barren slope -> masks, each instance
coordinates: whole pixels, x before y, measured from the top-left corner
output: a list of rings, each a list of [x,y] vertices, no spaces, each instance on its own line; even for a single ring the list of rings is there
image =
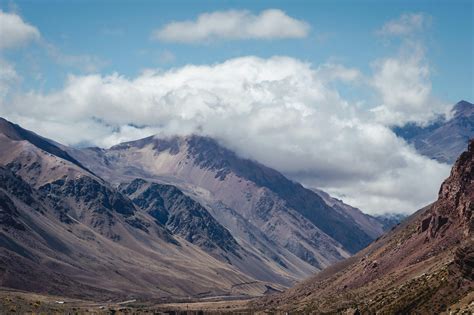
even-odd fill
[[[223,254],[238,256],[244,261],[249,255],[231,238],[227,239],[234,248],[219,248],[217,255],[210,255],[198,245],[186,239],[186,234],[175,233],[155,220],[150,214],[135,206],[133,202],[119,191],[89,171],[55,144],[8,122],[2,121],[0,132],[0,241],[0,286],[45,293],[98,299],[114,297],[129,296],[145,298],[202,296],[247,294],[254,295],[263,294],[271,288],[282,288],[277,284],[260,281],[240,271],[222,258]],[[211,228],[226,232],[222,226],[216,224]],[[181,214],[186,214],[186,209],[182,209]],[[21,131],[15,134],[11,130]]]

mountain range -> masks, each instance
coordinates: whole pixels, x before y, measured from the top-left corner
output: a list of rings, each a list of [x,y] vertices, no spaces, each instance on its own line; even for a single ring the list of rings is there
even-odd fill
[[[454,164],[450,177],[442,184],[437,201],[406,218],[396,215],[372,217],[318,189],[309,189],[256,161],[240,157],[215,139],[196,135],[159,138],[155,136],[116,145],[108,149],[67,147],[0,118],[0,287],[94,301],[137,299],[144,301],[166,301],[220,297],[231,299],[264,296],[245,305],[244,310],[255,312],[354,313],[381,313],[442,312],[469,307],[474,293],[473,183],[474,139]],[[472,135],[472,104],[462,101],[454,107],[453,117],[422,127],[406,126],[395,133],[411,142],[419,152],[446,163]],[[434,150],[423,151],[428,146]]]
[[[469,140],[474,136],[474,104],[463,100],[455,104],[451,112],[452,117],[441,116],[424,126],[421,126],[414,123],[409,123],[401,127],[397,127],[393,129],[396,134],[415,146],[416,150],[422,154],[439,161],[443,163],[453,164],[466,147]]]
[[[316,192],[288,179],[280,173],[255,161],[241,158],[211,138],[196,136],[163,138],[151,137],[114,146],[109,149],[91,148],[78,149],[65,146],[24,129],[4,119],[0,119],[0,174],[2,178],[0,189],[0,286],[48,294],[59,294],[72,297],[102,299],[138,297],[143,298],[176,298],[218,296],[256,296],[280,291],[318,271],[361,250],[385,231],[380,221],[321,192]]]

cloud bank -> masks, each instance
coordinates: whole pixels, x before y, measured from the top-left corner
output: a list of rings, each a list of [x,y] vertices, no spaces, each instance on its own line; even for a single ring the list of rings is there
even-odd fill
[[[417,43],[406,42],[398,55],[377,59],[372,64],[374,74],[369,83],[378,95],[381,104],[370,110],[375,114],[377,121],[387,125],[397,125],[402,126],[408,122],[416,122],[423,124],[433,119],[440,113],[447,113],[449,107],[433,97],[430,77],[431,69],[425,56],[423,47]]]
[[[216,11],[199,15],[195,21],[178,21],[170,23],[152,32],[152,38],[162,41],[185,43],[196,43],[219,39],[231,40],[254,39],[267,39],[302,38],[307,36],[309,32],[309,26],[306,22],[290,17],[283,11],[276,9],[269,9],[261,12],[259,15],[254,15],[250,11],[242,10]]]
[[[308,186],[320,188],[370,213],[393,212],[410,213],[434,200],[441,182],[449,173],[449,166],[421,156],[390,130],[391,125],[401,125],[408,121],[427,122],[438,113],[450,109],[434,99],[431,92],[430,67],[421,43],[411,38],[402,40],[402,47],[394,55],[374,60],[371,73],[365,74],[357,69],[334,63],[315,65],[289,57],[277,56],[265,59],[252,56],[242,57],[211,65],[190,65],[165,71],[147,70],[132,79],[118,74],[102,75],[98,74],[70,75],[61,89],[47,93],[32,90],[24,94],[11,88],[21,81],[13,65],[0,58],[0,115],[36,132],[69,145],[95,145],[103,147],[156,134],[161,136],[199,134],[213,137],[243,157],[254,159],[277,169]],[[159,40],[190,42],[223,39],[302,37],[307,35],[310,27],[278,10],[265,10],[258,16],[245,11],[228,11],[203,14],[195,21],[175,22],[154,33]],[[16,15],[0,11],[0,25],[3,38],[0,48],[11,49],[40,38],[40,32]],[[422,27],[424,16],[405,15],[382,26],[382,34],[403,36]],[[89,71],[95,71],[100,60],[65,55],[44,40],[43,48],[57,62],[72,66],[89,64]],[[339,92],[340,83],[364,89],[375,96],[372,104],[362,101],[348,101]],[[164,59],[174,58],[171,52]]]
[[[331,84],[335,80],[351,81],[361,75],[358,71],[340,65],[326,64],[317,67],[290,57],[275,57],[264,59],[251,56],[233,59],[214,65],[192,65],[164,72],[149,70],[134,78],[129,78],[116,74],[103,76],[99,75],[70,76],[62,90],[47,94],[32,92],[18,96],[0,109],[1,114],[39,133],[67,144],[93,144],[106,147],[122,141],[136,139],[152,134],[168,135],[197,133],[215,138],[244,157],[252,158],[277,169],[308,186],[321,188],[370,213],[389,211],[411,212],[434,200],[440,183],[449,174],[449,167],[419,155],[384,124],[379,121],[376,114],[345,100]],[[383,63],[375,72],[372,81],[383,80],[384,68]],[[332,77],[327,75],[328,71],[334,73]]]

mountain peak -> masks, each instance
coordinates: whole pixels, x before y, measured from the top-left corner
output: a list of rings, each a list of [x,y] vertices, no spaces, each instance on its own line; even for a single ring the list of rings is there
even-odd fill
[[[454,164],[457,158],[464,150],[467,144],[474,134],[474,104],[463,100],[453,106],[452,111],[453,116],[449,119],[442,118],[435,121],[428,125],[423,127],[410,123],[402,127],[394,128],[394,132],[411,144],[413,144],[419,153],[444,163]]]
[[[203,148],[207,147],[213,149],[222,148],[215,139],[207,136],[192,134],[180,136],[176,135],[172,136],[161,136],[157,134],[142,139],[125,142],[115,145],[110,148],[112,150],[119,150],[128,148],[132,147],[137,148],[142,148],[149,145],[153,145],[153,149],[161,152],[169,150],[171,154],[177,154],[183,144],[187,144],[190,146],[195,147],[197,146]]]
[[[454,105],[453,110],[455,116],[472,116],[470,115],[474,114],[474,104],[464,100],[462,100],[460,101]]]
[[[6,137],[14,141],[26,141],[32,144],[38,148],[44,151],[63,159],[68,161],[91,173],[93,173],[86,168],[78,161],[74,158],[68,153],[57,146],[54,142],[39,135],[31,131],[25,129],[1,117],[0,118],[0,134],[2,134]]]

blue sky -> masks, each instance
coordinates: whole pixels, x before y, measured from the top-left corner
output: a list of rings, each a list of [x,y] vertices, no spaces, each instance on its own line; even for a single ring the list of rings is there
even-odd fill
[[[42,135],[68,145],[109,147],[115,144],[157,134],[161,136],[198,134],[212,137],[242,156],[254,159],[278,170],[307,186],[320,188],[369,213],[392,212],[410,213],[435,199],[441,182],[449,174],[450,166],[422,156],[411,146],[393,133],[392,126],[413,122],[423,125],[442,114],[449,114],[453,104],[462,99],[473,102],[473,1],[116,1],[22,1],[0,0],[0,115]]]
[[[1,1],[0,7],[5,11],[15,10],[28,22],[39,29],[44,40],[54,45],[64,54],[95,56],[99,61],[101,73],[117,72],[129,76],[135,76],[145,68],[164,68],[177,67],[187,64],[211,64],[239,56],[254,55],[262,57],[277,55],[286,55],[316,64],[333,60],[369,72],[371,61],[380,56],[389,55],[398,48],[396,41],[387,41],[376,36],[373,32],[387,21],[407,12],[421,12],[432,17],[432,24],[420,36],[427,50],[427,57],[432,68],[433,94],[451,103],[461,99],[473,100],[473,1],[243,1],[19,1]],[[217,41],[201,44],[166,43],[150,39],[151,31],[175,20],[193,20],[201,13],[234,9],[250,10],[256,14],[268,8],[279,8],[294,18],[306,21],[311,26],[308,36],[302,39]],[[31,45],[27,50],[13,50],[8,52],[7,57],[14,60],[20,72],[27,74],[33,70],[42,73],[41,80],[33,80],[26,74],[25,87],[49,90],[61,87],[67,74],[84,72],[76,67],[55,64],[42,49]]]

